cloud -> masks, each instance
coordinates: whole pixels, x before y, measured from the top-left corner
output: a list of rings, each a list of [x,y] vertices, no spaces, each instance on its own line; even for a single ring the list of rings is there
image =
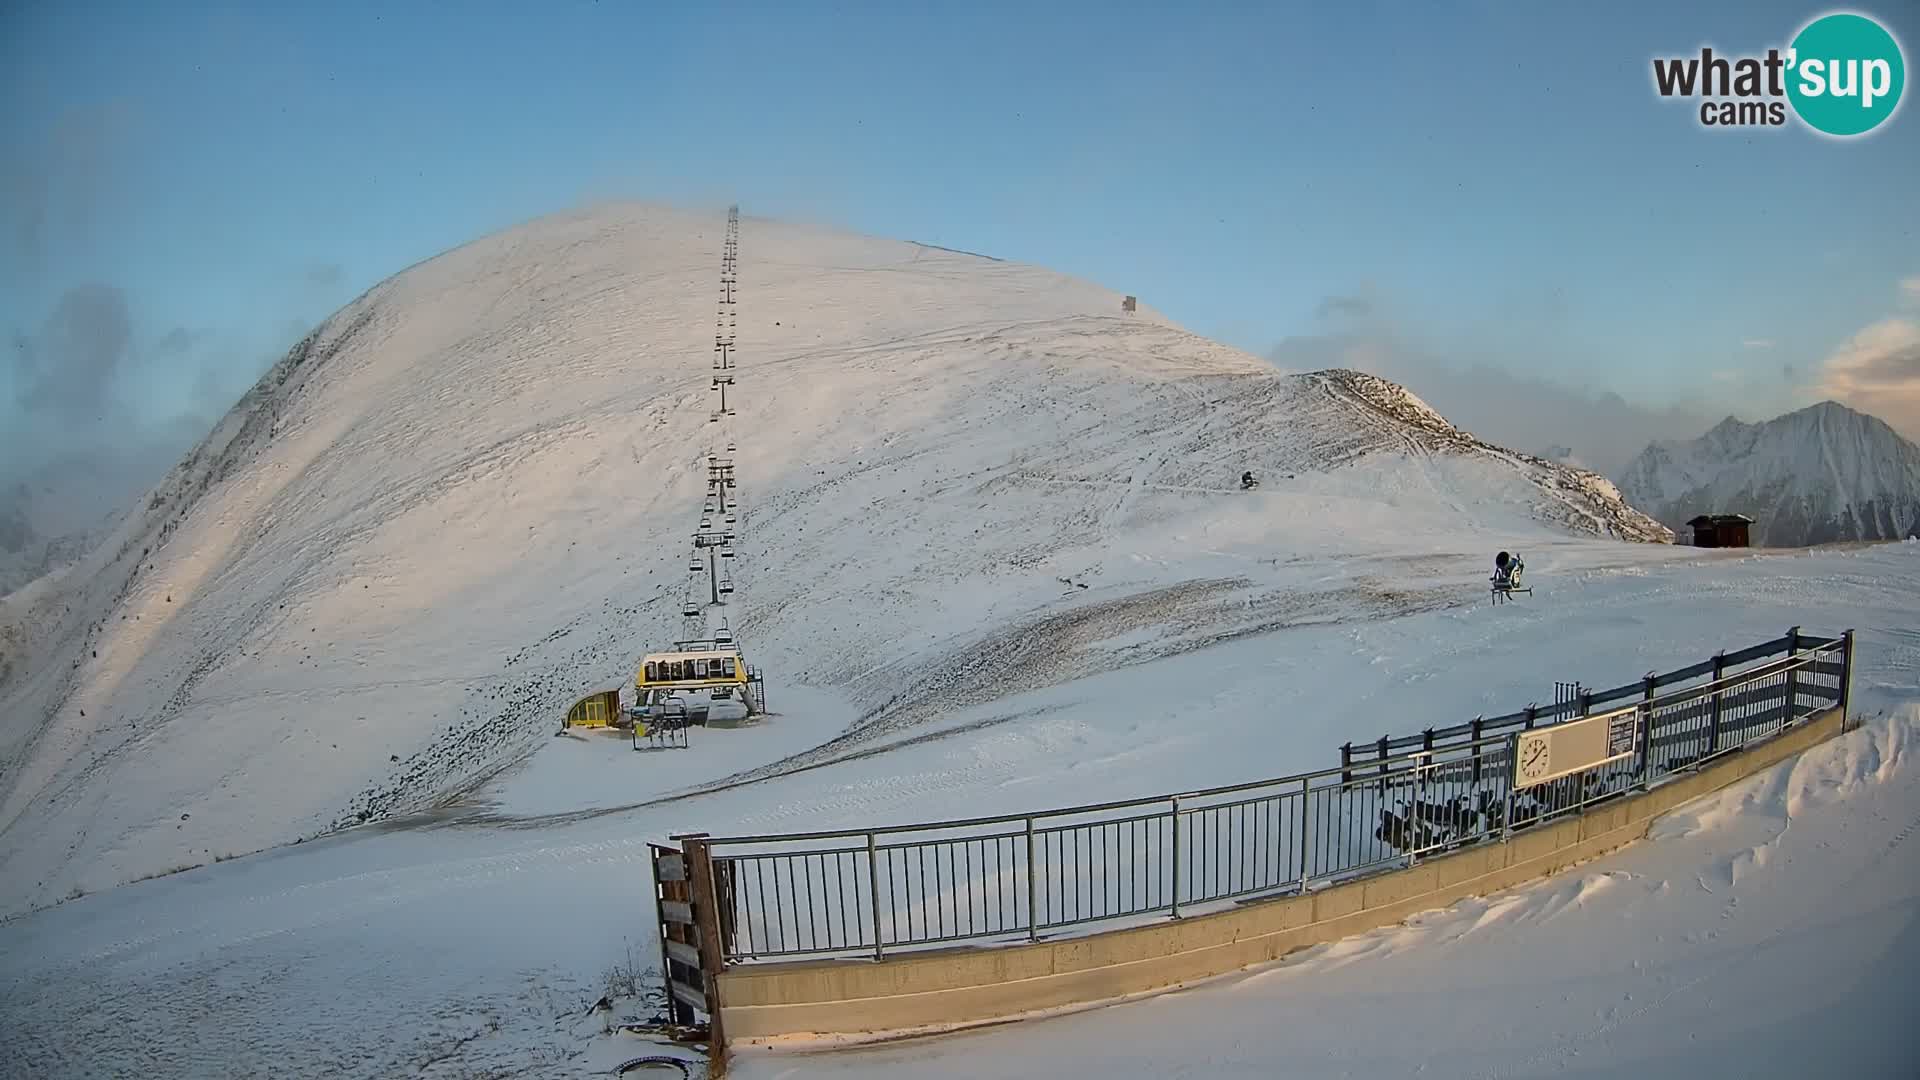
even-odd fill
[[[67,108],[38,138],[28,137],[4,148],[5,172],[0,174],[0,214],[4,215],[11,242],[6,249],[17,266],[28,273],[40,267],[51,253],[80,245],[92,237],[126,186],[122,157],[134,110],[124,101]]]
[[[1747,339],[1742,342],[1743,348],[1754,349],[1770,349],[1775,347],[1776,342],[1771,339]]]
[[[1820,394],[1877,416],[1910,436],[1920,435],[1920,322],[1905,318],[1889,318],[1867,327],[1832,352],[1822,363],[1814,388]]]
[[[1364,318],[1373,313],[1374,303],[1365,297],[1353,295],[1335,295],[1324,298],[1316,309],[1316,316],[1323,319],[1338,316]]]
[[[38,338],[17,337],[11,364],[18,408],[28,416],[43,415],[59,422],[96,422],[102,419],[111,401],[113,383],[128,360],[132,338],[132,324],[124,294],[116,287],[94,282],[74,287],[63,294]]]
[[[304,275],[307,284],[315,288],[325,289],[337,286],[344,278],[344,267],[337,263],[317,263],[308,267]]]
[[[1920,306],[1920,274],[1902,279],[1899,283],[1899,289],[1904,302],[1910,306]]]
[[[1716,382],[1738,382],[1743,378],[1742,373],[1736,370],[1728,369],[1722,369],[1711,372],[1711,378]]]
[[[157,355],[168,357],[175,356],[189,352],[212,336],[210,331],[202,330],[193,330],[183,327],[175,327],[157,342],[154,350]]]

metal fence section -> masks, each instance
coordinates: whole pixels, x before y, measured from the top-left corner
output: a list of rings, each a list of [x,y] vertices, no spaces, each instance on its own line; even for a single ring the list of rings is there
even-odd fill
[[[690,724],[684,715],[665,717],[635,717],[631,733],[632,747],[637,751],[643,751],[690,748]]]
[[[1795,628],[1788,637],[1599,694],[1579,687],[1561,705],[1385,741],[1386,753],[1323,771],[1215,789],[1036,813],[857,830],[709,838],[725,961],[867,954],[953,943],[1029,940],[1078,925],[1188,913],[1261,896],[1295,893],[1413,863],[1423,856],[1469,844],[1504,840],[1517,831],[1637,791],[1846,701],[1852,639],[1803,636]],[[1515,790],[1512,753],[1521,730],[1589,714],[1597,703],[1618,702],[1638,712],[1634,754],[1560,779]]]

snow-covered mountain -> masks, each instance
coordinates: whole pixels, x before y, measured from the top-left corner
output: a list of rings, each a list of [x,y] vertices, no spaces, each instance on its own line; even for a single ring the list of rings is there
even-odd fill
[[[120,515],[116,512],[98,525],[52,536],[45,535],[36,527],[27,511],[27,499],[17,497],[11,500],[0,498],[0,598],[46,575],[57,572],[77,562],[100,537],[110,532]]]
[[[1699,514],[1740,513],[1752,518],[1751,543],[1770,546],[1797,546],[1842,541],[1901,539],[1920,531],[1920,449],[1878,419],[1829,400],[1755,425],[1728,418],[1698,439],[1651,443],[1619,477],[1619,487],[1631,503],[1676,529]]]
[[[1119,293],[1043,270],[940,249],[747,218],[740,241],[736,417],[710,424],[712,350],[724,216],[614,205],[544,219],[472,243],[396,275],[332,316],[278,364],[74,570],[0,601],[0,911],[421,807],[466,788],[543,744],[576,696],[628,680],[636,655],[677,638],[708,447],[734,436],[745,511],[730,621],[772,690],[805,685],[842,697],[853,720],[839,742],[918,723],[944,709],[1276,628],[1482,601],[1488,552],[1598,538],[1670,542],[1669,531],[1625,505],[1605,478],[1477,441],[1395,384],[1347,370],[1292,374],[1178,328],[1148,308],[1123,314]],[[1336,560],[1395,553],[1446,564],[1471,588],[1391,589]],[[1307,576],[1290,564],[1312,554],[1334,558]],[[1256,492],[1236,490],[1243,469],[1262,479]]]

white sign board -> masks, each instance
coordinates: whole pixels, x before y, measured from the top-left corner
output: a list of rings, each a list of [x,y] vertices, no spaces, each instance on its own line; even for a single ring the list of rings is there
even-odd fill
[[[1578,773],[1633,755],[1636,751],[1639,737],[1639,707],[1629,707],[1564,723],[1522,732],[1516,738],[1513,785],[1516,790],[1537,785]]]

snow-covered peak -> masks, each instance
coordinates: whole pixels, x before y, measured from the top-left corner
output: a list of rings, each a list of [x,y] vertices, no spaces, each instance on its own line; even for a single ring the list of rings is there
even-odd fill
[[[1741,513],[1755,519],[1751,539],[1758,544],[1788,546],[1844,540],[1898,539],[1920,526],[1920,449],[1879,419],[1834,401],[1826,401],[1757,424],[1729,417],[1697,439],[1651,443],[1622,473],[1619,485],[1630,501],[1676,528],[1699,514]]]
[[[424,806],[526,755],[579,695],[625,683],[642,651],[679,638],[708,448],[734,438],[743,512],[729,623],[774,687],[805,685],[844,695],[859,736],[918,723],[983,691],[966,673],[1041,627],[1065,627],[1062,650],[1018,650],[987,692],[1073,678],[1090,643],[1127,639],[1126,663],[1299,619],[1298,594],[1273,569],[1296,554],[1477,552],[1595,537],[1670,539],[1589,474],[1478,442],[1396,384],[1348,370],[1284,376],[1256,357],[1198,337],[1111,289],[1038,268],[933,247],[746,217],[739,244],[732,417],[710,421],[724,215],[610,204],[539,220],[471,243],[395,275],[334,315],[281,361],[60,586],[0,605],[0,629],[32,644],[0,686],[0,908]]]

